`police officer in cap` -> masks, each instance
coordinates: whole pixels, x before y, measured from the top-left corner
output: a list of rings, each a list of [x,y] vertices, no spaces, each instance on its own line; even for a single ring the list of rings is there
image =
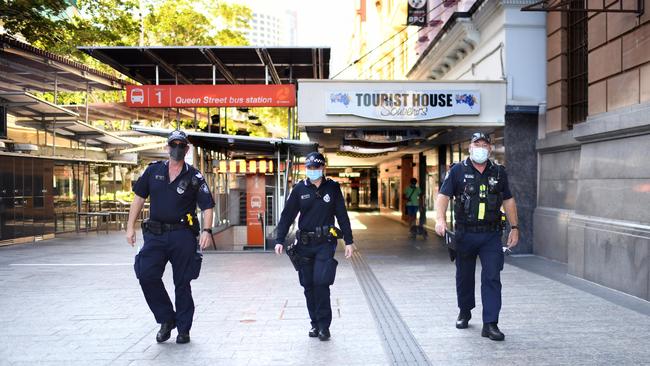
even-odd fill
[[[334,257],[340,230],[345,242],[345,257],[350,258],[353,253],[353,240],[351,227],[340,186],[337,182],[325,177],[325,157],[316,151],[307,155],[305,162],[307,178],[298,182],[293,188],[287,201],[278,224],[275,250],[278,255],[282,253],[284,241],[290,227],[299,212],[298,231],[296,235],[297,245],[296,251],[299,262],[299,281],[303,287],[311,323],[309,337],[318,337],[322,342],[330,339],[329,329],[332,319],[329,287],[334,281],[337,263]],[[337,231],[333,224],[335,216],[341,229]]]
[[[151,163],[134,186],[135,197],[130,209],[126,236],[127,242],[133,246],[136,242],[135,223],[146,199],[150,197],[150,218],[143,223],[143,231],[144,245],[136,257],[134,267],[147,303],[161,327],[156,337],[157,342],[163,342],[170,338],[172,329],[178,328],[177,343],[187,343],[191,340],[189,334],[193,318],[194,304],[191,292],[190,281],[197,278],[200,270],[202,256],[197,244],[202,249],[210,245],[214,202],[208,186],[200,172],[192,166],[184,162],[184,158],[189,148],[186,133],[176,129],[168,137],[168,152],[171,159]],[[168,260],[171,263],[175,288],[175,309],[161,279]],[[203,213],[203,231],[199,233],[199,223],[196,214],[197,203]]]
[[[476,302],[474,297],[476,257],[480,258],[482,267],[481,280],[482,314],[483,326],[481,335],[495,341],[504,340],[505,336],[498,328],[499,314],[501,307],[501,288],[500,273],[504,264],[504,252],[517,245],[518,239],[518,222],[516,204],[509,188],[505,168],[488,159],[492,148],[489,136],[482,133],[474,133],[469,148],[470,158],[452,166],[444,180],[436,200],[436,233],[443,237],[447,229],[446,220],[446,211],[451,197],[454,197],[454,205],[456,236],[456,282],[458,306],[460,311],[456,324],[457,329],[466,329]],[[507,241],[507,248],[503,248],[501,240],[502,234],[502,205],[511,228]]]

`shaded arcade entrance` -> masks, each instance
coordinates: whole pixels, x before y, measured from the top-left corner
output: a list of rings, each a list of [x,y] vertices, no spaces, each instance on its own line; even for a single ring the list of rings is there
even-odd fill
[[[335,179],[345,178],[351,180],[347,186],[343,180],[344,197],[348,191],[353,198],[356,192],[359,205],[350,205],[352,209],[367,207],[379,211],[382,215],[401,221],[406,220],[404,193],[412,178],[416,178],[423,195],[422,206],[418,214],[427,225],[434,226],[434,201],[441,183],[451,164],[467,157],[470,135],[478,131],[490,134],[494,145],[493,160],[505,164],[504,131],[506,85],[502,82],[453,82],[449,83],[429,82],[314,81],[299,81],[298,104],[298,125],[312,141],[318,141],[328,160],[328,174]]]

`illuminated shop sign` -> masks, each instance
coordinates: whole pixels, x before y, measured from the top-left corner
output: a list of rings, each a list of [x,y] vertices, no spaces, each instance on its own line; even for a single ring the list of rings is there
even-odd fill
[[[338,175],[339,177],[344,178],[357,178],[361,176],[360,172],[339,172]]]
[[[354,115],[372,119],[394,121],[410,121],[429,120],[458,115],[480,115],[480,92],[469,90],[433,90],[431,91],[371,91],[367,92],[355,91],[340,91],[332,92],[327,96],[326,105],[326,114],[331,115]]]

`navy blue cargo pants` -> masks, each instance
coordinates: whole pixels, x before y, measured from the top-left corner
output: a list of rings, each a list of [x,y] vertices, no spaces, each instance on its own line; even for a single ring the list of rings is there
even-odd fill
[[[300,283],[303,287],[312,327],[320,329],[329,329],[332,319],[332,314],[330,298],[330,287],[334,282],[338,262],[333,258],[336,250],[336,242],[325,241],[325,242],[308,245],[299,244],[297,248],[297,253],[301,258],[301,264],[299,272],[299,277]]]
[[[481,296],[483,307],[482,317],[484,323],[498,322],[501,305],[501,293],[502,285],[500,279],[500,273],[504,265],[504,256],[502,248],[501,236],[500,232],[470,233],[463,233],[457,238],[456,283],[458,306],[461,311],[469,311],[475,307],[475,271],[477,254],[480,259],[482,268],[481,273]]]
[[[188,333],[192,325],[194,310],[194,304],[191,291],[190,281],[198,276],[201,264],[196,256],[197,240],[193,233],[188,228],[179,230],[167,231],[159,235],[148,232],[144,232],[144,245],[136,257],[134,267],[147,303],[159,324],[175,320],[179,333]],[[168,261],[171,262],[174,280],[176,312],[162,281],[162,276]]]

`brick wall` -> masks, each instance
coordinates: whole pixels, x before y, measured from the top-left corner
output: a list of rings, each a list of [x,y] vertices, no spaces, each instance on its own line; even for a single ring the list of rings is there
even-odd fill
[[[632,105],[650,101],[650,0],[645,0],[645,13],[640,17],[632,13],[590,13],[588,23],[588,115],[593,115]],[[547,118],[546,133],[567,130],[567,30],[567,13],[551,12],[547,16]],[[636,2],[624,1],[625,6],[633,6]],[[608,1],[609,6],[618,6],[617,1]]]

